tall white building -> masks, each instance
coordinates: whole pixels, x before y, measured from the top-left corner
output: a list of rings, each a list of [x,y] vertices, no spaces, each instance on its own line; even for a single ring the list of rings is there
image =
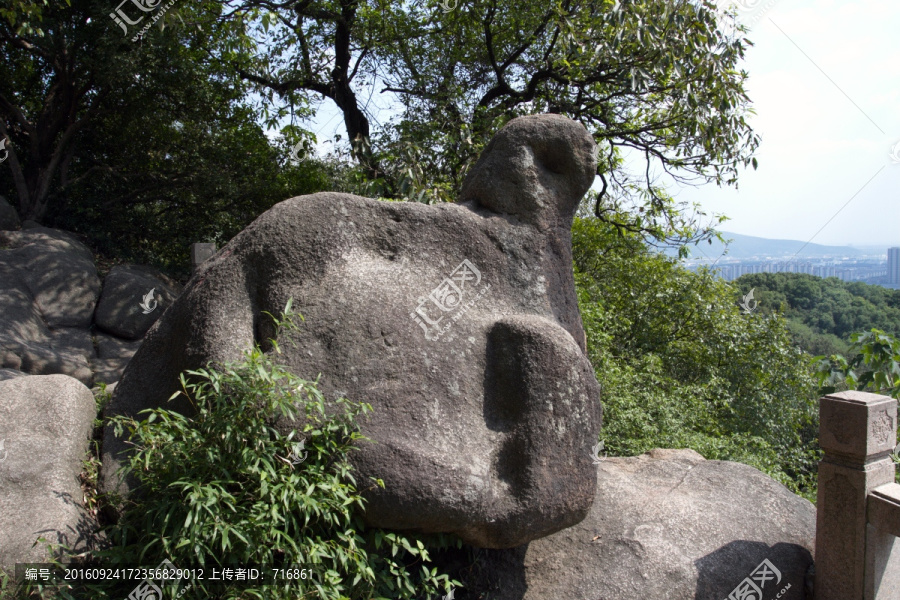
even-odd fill
[[[889,284],[894,285],[900,285],[900,247],[893,247],[888,249],[888,260],[887,264],[888,270],[888,276]]]

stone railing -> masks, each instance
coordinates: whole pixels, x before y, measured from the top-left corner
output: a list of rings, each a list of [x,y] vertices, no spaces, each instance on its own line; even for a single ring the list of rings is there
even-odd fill
[[[897,401],[889,397],[863,392],[847,391],[820,398],[820,427],[819,442],[825,453],[818,472],[817,527],[815,555],[815,600],[896,600],[900,599],[900,517],[900,486],[895,483],[895,466],[890,456],[896,444],[897,422]]]

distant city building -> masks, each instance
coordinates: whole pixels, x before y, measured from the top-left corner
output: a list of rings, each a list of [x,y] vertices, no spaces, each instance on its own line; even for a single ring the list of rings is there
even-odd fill
[[[812,275],[822,277],[835,277],[846,282],[858,281],[900,290],[900,248],[892,248],[894,275],[899,283],[889,283],[890,274],[886,254],[854,257],[809,257],[799,261],[770,257],[757,257],[742,259],[727,259],[719,261],[699,260],[691,260],[683,261],[686,267],[693,270],[702,267],[709,267],[721,278],[731,281],[743,275],[762,273],[795,273]]]
[[[888,274],[888,283],[892,285],[900,285],[900,247],[893,247],[888,249],[888,258],[887,262]]]
[[[730,281],[746,275],[772,273],[786,273],[810,275],[824,278],[833,277],[845,282],[860,282],[900,290],[900,245],[885,250],[884,246],[846,247],[816,247],[817,252],[801,257],[794,247],[806,248],[809,244],[788,240],[772,240],[732,234],[742,240],[743,246],[733,253],[727,251],[706,253],[701,251],[701,257],[693,257],[682,260],[682,264],[689,269],[708,268],[723,279]]]

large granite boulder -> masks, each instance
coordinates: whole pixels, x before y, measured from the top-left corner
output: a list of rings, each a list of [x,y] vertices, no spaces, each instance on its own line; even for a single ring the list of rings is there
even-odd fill
[[[15,276],[24,286],[19,286],[19,290],[28,294],[48,327],[89,327],[100,290],[100,282],[91,251],[73,237],[57,230],[40,227],[21,231],[0,231],[0,247],[6,247],[2,252],[7,255],[1,260],[4,266],[15,271]]]
[[[589,456],[601,424],[598,386],[585,353],[585,342],[573,282],[570,231],[573,214],[595,176],[595,145],[584,127],[557,114],[516,118],[495,136],[465,182],[461,203],[430,206],[414,203],[387,203],[335,192],[288,199],[266,212],[199,268],[184,291],[150,331],[121,379],[106,413],[136,417],[141,409],[165,406],[188,412],[185,402],[166,404],[183,370],[238,359],[245,350],[274,336],[273,324],[263,311],[279,314],[291,297],[306,321],[292,344],[282,343],[280,359],[301,377],[320,377],[320,386],[329,400],[341,395],[373,405],[374,413],[361,423],[362,433],[374,441],[351,455],[359,483],[382,477],[387,487],[366,491],[368,523],[379,527],[455,533],[471,544],[487,547],[512,547],[574,525],[585,517],[594,499],[596,472]],[[129,484],[114,477],[126,447],[108,427],[103,440],[103,489],[127,491]]]
[[[814,549],[816,512],[813,505],[752,467],[732,462],[707,460],[692,450],[656,450],[638,457],[602,459],[599,463],[596,500],[587,518],[571,528],[515,549],[487,552],[476,570],[484,575],[467,583],[498,600],[619,600],[625,598],[647,600],[725,600],[733,598],[804,600],[811,581],[808,575]]]
[[[96,405],[91,391],[75,379],[63,375],[21,376],[0,382],[0,521],[0,566],[11,574],[16,562],[48,562],[45,544],[32,545],[40,536],[55,544],[65,544],[78,552],[95,543],[98,525],[82,507],[83,495],[79,479],[96,415]]]

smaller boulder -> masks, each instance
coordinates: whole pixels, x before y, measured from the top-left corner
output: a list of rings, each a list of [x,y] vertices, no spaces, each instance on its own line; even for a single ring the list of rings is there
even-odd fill
[[[82,491],[79,479],[96,415],[96,405],[91,391],[76,380],[62,375],[16,377],[0,383],[0,439],[3,443],[0,457],[0,567],[12,575],[16,563],[47,562],[46,544],[32,545],[42,536],[54,544],[64,544],[79,553],[97,543],[97,524],[84,509]]]
[[[7,201],[5,197],[0,196],[0,230],[17,230],[20,228],[21,224],[17,213],[13,206]]]
[[[0,231],[0,247],[6,246],[0,253],[0,269],[10,274],[9,279],[0,283],[0,292],[9,286],[14,293],[24,294],[36,307],[46,325],[52,328],[67,327],[89,328],[100,290],[100,282],[91,251],[69,234],[49,228],[39,227],[20,231]]]
[[[634,597],[644,600],[723,600],[755,573],[754,585],[760,585],[764,599],[805,600],[814,545],[816,513],[813,505],[754,468],[735,462],[707,460],[692,450],[657,450],[636,457],[602,459],[598,465],[597,496],[588,517],[577,525],[512,550],[488,551],[481,567],[484,578],[472,585],[500,600],[544,600],[552,597],[573,600],[615,600]]]
[[[181,286],[164,275],[159,271],[148,266],[124,265],[114,267],[106,277],[103,283],[103,288],[94,317],[97,327],[108,333],[129,340],[137,340],[143,336],[181,292]]]

